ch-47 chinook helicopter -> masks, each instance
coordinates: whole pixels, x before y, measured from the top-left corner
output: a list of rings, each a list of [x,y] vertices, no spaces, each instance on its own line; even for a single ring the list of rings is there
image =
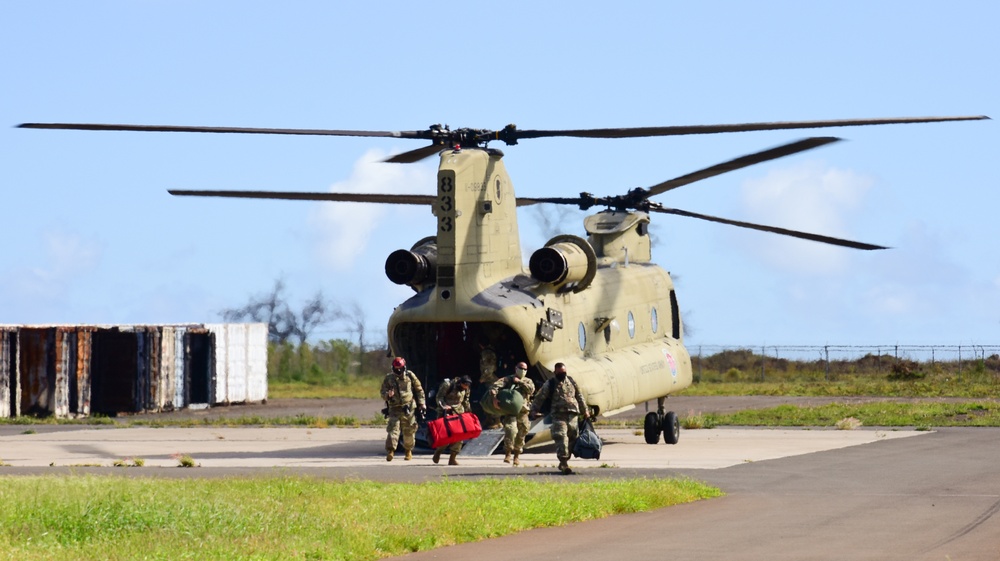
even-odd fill
[[[500,373],[523,360],[537,385],[551,377],[556,362],[564,362],[596,415],[611,416],[656,398],[658,409],[645,415],[644,434],[647,443],[679,441],[677,414],[665,410],[665,398],[692,384],[691,358],[683,343],[683,323],[669,272],[651,262],[650,213],[673,214],[861,250],[885,249],[881,246],[788,229],[733,220],[666,207],[651,198],[702,179],[815,148],[840,140],[832,137],[812,137],[748,155],[651,186],[608,197],[584,193],[571,197],[516,197],[500,150],[487,147],[491,141],[515,145],[521,140],[546,137],[620,138],[989,119],[984,116],[962,116],[781,122],[714,125],[568,130],[518,130],[513,124],[496,131],[434,125],[425,130],[396,132],[378,131],[36,123],[19,125],[26,128],[174,132],[198,132],[380,137],[424,140],[427,145],[389,158],[386,162],[409,163],[440,154],[435,195],[171,190],[172,195],[427,205],[438,221],[435,233],[389,255],[384,268],[391,282],[412,287],[416,294],[396,307],[387,327],[390,353],[405,357],[426,388],[436,388],[442,379],[467,374],[478,379],[482,347],[492,346],[500,360]],[[558,204],[601,209],[583,221],[587,238],[567,234],[556,236],[531,255],[525,268],[519,239],[516,207],[541,204]],[[486,390],[477,382],[473,395]]]

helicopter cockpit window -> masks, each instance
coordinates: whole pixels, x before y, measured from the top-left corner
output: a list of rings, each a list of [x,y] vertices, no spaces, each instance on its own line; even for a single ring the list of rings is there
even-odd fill
[[[586,346],[587,339],[587,335],[586,328],[582,321],[579,325],[578,332],[579,340],[579,344],[581,351],[585,350]]]
[[[658,322],[657,311],[654,306],[651,310],[651,328],[653,333],[656,333],[658,329]]]
[[[635,321],[632,311],[628,311],[627,322],[628,331],[630,338],[634,338],[635,334]]]

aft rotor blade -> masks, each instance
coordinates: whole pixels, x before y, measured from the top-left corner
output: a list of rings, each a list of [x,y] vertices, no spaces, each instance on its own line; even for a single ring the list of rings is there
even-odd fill
[[[649,197],[651,197],[688,184],[749,166],[787,156],[843,140],[835,137],[810,137],[756,153],[747,155],[679,177],[658,184],[649,188]]]
[[[427,146],[395,155],[382,161],[386,163],[413,163],[419,161],[436,154],[445,149],[445,146],[437,144]]]
[[[970,116],[918,117],[827,120],[747,123],[735,124],[676,126],[623,128],[582,129],[572,130],[516,130],[516,139],[551,137],[622,138],[660,136],[671,136],[755,131],[836,127],[937,122],[977,120],[989,119],[989,116]]]
[[[227,133],[250,134],[307,135],[408,138],[430,138],[428,131],[375,131],[353,130],[299,129],[226,127],[153,125],[109,124],[61,123],[24,123],[17,126],[21,128],[108,131],[168,132]]]
[[[579,197],[568,198],[562,197],[540,198],[522,197],[518,197],[516,203],[516,207],[529,206],[537,204],[549,203],[554,204],[559,204],[580,205],[583,199]]]
[[[870,244],[788,229],[733,220],[675,209],[652,207],[650,211],[689,217],[746,228],[829,244],[851,248],[865,250],[889,249],[888,247]]]
[[[215,197],[265,199],[324,201],[378,203],[395,204],[428,205],[434,203],[435,197],[426,195],[388,194],[330,193],[298,192],[267,191],[189,190],[167,190],[171,195],[182,196]]]

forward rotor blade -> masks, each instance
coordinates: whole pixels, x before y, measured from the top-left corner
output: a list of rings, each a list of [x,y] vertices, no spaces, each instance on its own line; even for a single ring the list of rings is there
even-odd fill
[[[812,149],[842,140],[835,137],[811,137],[773,148],[744,156],[679,177],[658,184],[649,188],[649,197],[661,194],[665,192],[694,182],[753,165]]]
[[[153,125],[109,124],[57,123],[22,123],[17,128],[81,130],[104,131],[174,132],[221,133],[297,135],[349,136],[364,137],[423,138],[430,138],[428,131],[374,131],[352,130],[296,129],[225,127],[187,126]]]
[[[991,119],[981,116],[917,117],[827,120],[747,123],[736,124],[617,128],[562,130],[516,130],[516,139],[550,137],[621,138],[660,136],[671,136],[756,131],[855,126],[977,120]]]
[[[413,163],[434,155],[445,149],[445,146],[438,144],[431,145],[398,154],[382,161],[386,163]]]
[[[863,250],[890,249],[887,247],[859,242],[782,228],[732,220],[675,209],[652,207],[650,211],[689,217],[746,228],[829,244]]]
[[[182,196],[215,197],[265,199],[302,200],[376,203],[422,205],[431,205],[436,198],[428,195],[384,194],[332,193],[292,192],[270,191],[236,191],[188,190],[167,190],[171,195]]]

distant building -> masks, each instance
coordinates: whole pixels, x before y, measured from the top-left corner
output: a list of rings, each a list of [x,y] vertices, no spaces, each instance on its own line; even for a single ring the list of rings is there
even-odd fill
[[[226,404],[262,402],[267,399],[267,324],[123,325],[0,325],[0,418],[29,415],[65,418],[161,411]]]

